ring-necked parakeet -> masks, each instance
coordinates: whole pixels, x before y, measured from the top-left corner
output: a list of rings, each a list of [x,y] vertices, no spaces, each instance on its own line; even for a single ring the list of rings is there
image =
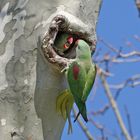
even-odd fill
[[[54,49],[57,50],[55,51],[59,53],[59,55],[63,56],[65,51],[69,49],[73,43],[74,39],[72,36],[67,33],[58,33],[58,34],[54,43]]]
[[[79,115],[80,113],[86,122],[88,121],[87,114],[86,105],[85,103],[92,87],[95,79],[96,73],[96,68],[95,64],[92,63],[91,53],[89,45],[83,40],[77,40],[75,44],[76,46],[76,57],[74,61],[68,66],[67,73],[67,79],[69,84],[70,90],[74,98],[74,100],[79,110],[79,112],[75,120],[75,122]]]

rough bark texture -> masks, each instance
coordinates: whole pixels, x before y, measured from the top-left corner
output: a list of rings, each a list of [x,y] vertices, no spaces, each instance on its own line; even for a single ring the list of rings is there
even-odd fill
[[[67,1],[61,0],[11,0],[0,0],[0,139],[5,140],[25,140],[23,139],[32,140],[60,140],[65,121],[56,113],[55,108],[56,97],[61,90],[66,88],[67,84],[64,75],[62,74],[50,64],[45,60],[43,56],[39,50],[37,52],[38,41],[38,37],[45,32],[49,25],[49,20],[48,20],[53,13],[57,13],[60,9],[66,11],[79,18],[87,24],[95,28],[100,4],[102,0],[71,0]]]

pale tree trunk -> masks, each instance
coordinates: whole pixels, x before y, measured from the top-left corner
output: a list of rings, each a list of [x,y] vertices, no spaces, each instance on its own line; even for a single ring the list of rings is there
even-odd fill
[[[38,44],[38,37],[45,32],[49,25],[49,19],[51,15],[57,14],[58,11],[63,10],[68,12],[85,22],[86,25],[89,25],[95,28],[101,2],[101,0],[70,0],[68,1],[60,0],[0,0],[0,139],[3,140],[45,140],[60,140],[64,126],[65,122],[60,115],[58,115],[55,109],[56,98],[59,92],[67,87],[66,79],[65,79],[64,75],[54,68],[43,57],[40,51],[37,50]]]

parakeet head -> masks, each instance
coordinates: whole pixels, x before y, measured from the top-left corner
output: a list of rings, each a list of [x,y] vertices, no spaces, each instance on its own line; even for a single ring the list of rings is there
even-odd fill
[[[74,40],[72,36],[69,36],[66,41],[66,42],[63,47],[65,48],[63,49],[68,49],[73,42],[73,40]]]
[[[78,57],[80,59],[91,58],[91,55],[88,54],[91,54],[89,45],[83,40],[77,40],[75,44],[76,44],[76,57]]]

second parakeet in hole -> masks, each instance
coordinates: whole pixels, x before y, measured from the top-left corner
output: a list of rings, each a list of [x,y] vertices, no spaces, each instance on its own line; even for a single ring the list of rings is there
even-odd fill
[[[65,51],[67,51],[72,45],[74,41],[74,38],[72,37],[73,36],[67,33],[60,33],[62,32],[58,33],[58,35],[56,37],[54,44],[54,48],[59,55],[64,56]]]
[[[76,58],[71,61],[71,62],[66,69],[66,75],[69,86],[69,89],[67,89],[61,92],[59,96],[57,98],[56,105],[57,111],[61,114],[64,119],[68,118],[69,124],[69,130],[68,132],[72,131],[72,127],[70,119],[70,113],[74,102],[75,102],[79,110],[79,112],[75,120],[75,122],[80,114],[81,114],[83,118],[86,122],[88,121],[87,114],[86,105],[86,101],[89,94],[94,83],[95,78],[96,74],[96,66],[92,62],[90,47],[85,41],[80,39],[75,42],[74,46],[76,49]]]

